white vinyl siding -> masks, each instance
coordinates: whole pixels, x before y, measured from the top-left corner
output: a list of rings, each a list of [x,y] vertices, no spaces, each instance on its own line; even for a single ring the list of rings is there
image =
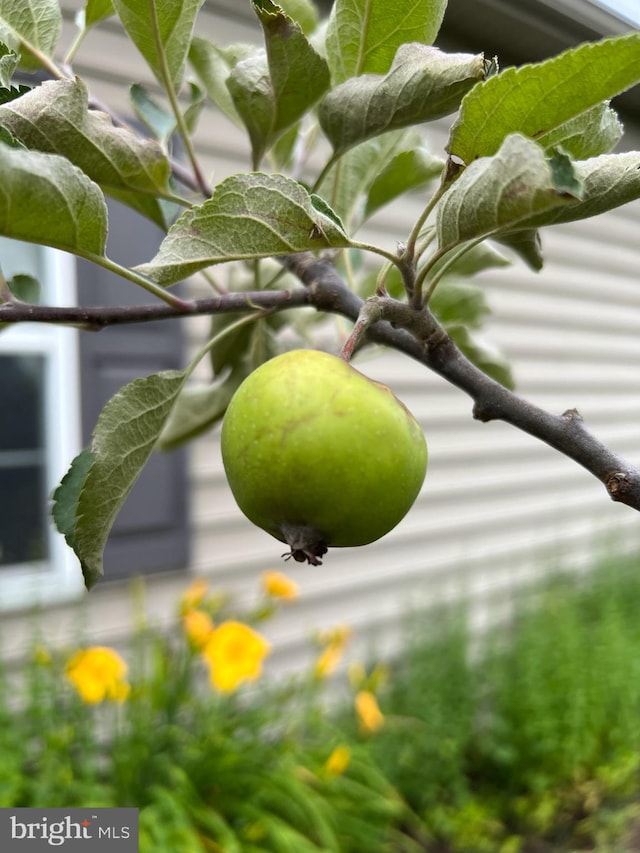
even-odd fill
[[[406,609],[467,592],[476,594],[478,620],[488,613],[483,604],[507,599],[515,587],[560,562],[583,565],[608,544],[629,550],[638,546],[638,515],[629,508],[610,502],[602,486],[587,472],[538,441],[502,423],[481,424],[471,418],[472,401],[431,372],[398,354],[364,355],[355,362],[361,369],[389,385],[422,422],[429,444],[430,462],[424,489],[410,514],[389,536],[363,549],[331,550],[319,569],[288,563],[283,567],[301,586],[302,600],[274,625],[277,661],[286,670],[300,662],[310,628],[345,622],[353,626],[363,648],[393,649]],[[511,267],[480,275],[493,311],[484,335],[510,358],[520,394],[556,413],[576,407],[592,430],[619,453],[640,461],[640,291],[637,279],[640,204],[635,203],[596,220],[542,231],[545,270],[535,275],[516,260]],[[225,481],[219,450],[219,429],[191,445],[192,575],[207,575],[220,588],[248,598],[254,594],[261,571],[280,567],[283,545],[251,525],[238,511]],[[99,98],[128,114],[126,87],[132,79],[154,84],[132,48],[126,44],[112,21],[80,50],[75,67]],[[200,120],[197,141],[206,172],[218,179],[248,168],[247,143],[240,131],[209,108]],[[129,629],[129,609],[121,607],[128,585],[104,583],[87,597],[95,636],[114,641]],[[367,236],[393,248],[420,211],[421,200],[415,196],[381,215],[367,229]],[[198,30],[221,43],[256,40],[258,32],[239,17],[216,17],[216,3],[209,3]],[[175,616],[175,596],[187,579],[178,575],[148,580],[149,609],[157,619],[170,622]],[[191,345],[199,346],[206,322],[188,322]],[[440,124],[434,137],[433,151],[443,144],[447,124]],[[70,10],[83,5],[79,0],[66,0]],[[69,612],[63,622],[70,631],[73,621]]]

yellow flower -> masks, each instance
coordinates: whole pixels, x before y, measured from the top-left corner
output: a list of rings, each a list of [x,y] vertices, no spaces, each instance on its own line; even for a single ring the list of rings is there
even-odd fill
[[[351,751],[347,745],[338,745],[332,752],[324,765],[324,769],[327,774],[333,776],[343,775],[349,764],[351,759]]]
[[[233,620],[229,620],[221,624],[213,630],[203,649],[203,654],[210,668],[210,679],[214,687],[222,692],[232,692],[244,681],[254,681],[261,675],[263,660],[270,650],[270,645],[263,637],[247,625]]]
[[[295,600],[299,594],[299,589],[298,585],[283,573],[278,571],[267,571],[262,573],[262,585],[266,593],[271,597],[276,598],[280,598],[286,601]]]
[[[351,638],[353,632],[348,626],[338,626],[328,631],[324,632],[319,635],[319,641],[324,647],[315,664],[314,671],[316,678],[323,678],[329,676],[335,671],[343,656],[347,644]]]
[[[361,690],[356,694],[355,701],[355,707],[359,719],[361,730],[366,733],[374,733],[380,729],[384,722],[384,716],[380,710],[378,703],[374,694],[366,690]]]
[[[86,703],[93,704],[101,702],[107,699],[120,702],[126,699],[131,688],[126,680],[127,665],[117,652],[107,647],[94,646],[77,652],[68,662],[66,666],[66,675]]]
[[[206,643],[214,629],[213,622],[208,614],[200,610],[192,609],[184,613],[183,620],[183,627],[186,635],[191,645],[195,649],[201,649]]]
[[[198,608],[202,603],[207,594],[209,587],[208,581],[203,578],[198,578],[191,583],[184,592],[181,598],[180,605],[180,611],[184,614],[191,610]]]

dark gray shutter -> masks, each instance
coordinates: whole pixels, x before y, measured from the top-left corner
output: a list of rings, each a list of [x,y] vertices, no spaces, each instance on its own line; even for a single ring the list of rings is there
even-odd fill
[[[153,453],[115,522],[105,552],[105,579],[115,579],[129,575],[186,568],[188,558],[187,497],[185,453],[181,451],[166,453],[157,451]],[[184,367],[182,324],[174,319],[158,322],[108,327],[99,332],[80,332],[82,419],[84,444],[89,442],[94,425],[105,402],[125,384],[136,378],[167,369]],[[149,259],[155,254],[163,235],[155,225],[124,205],[109,200],[109,257],[128,267]],[[155,299],[136,285],[79,258],[77,265],[78,303],[85,305],[122,305],[148,303]]]

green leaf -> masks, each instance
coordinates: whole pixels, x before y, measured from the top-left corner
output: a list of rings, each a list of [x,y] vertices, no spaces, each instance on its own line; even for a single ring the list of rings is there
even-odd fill
[[[164,147],[176,129],[176,119],[173,113],[165,109],[154,100],[143,85],[135,83],[130,86],[129,94],[134,111],[139,120],[145,125]]]
[[[462,324],[468,328],[479,329],[490,312],[484,291],[476,284],[456,278],[445,278],[438,286],[429,301],[429,307],[441,324],[446,328],[454,324]]]
[[[367,194],[375,181],[398,153],[414,149],[419,150],[423,144],[423,137],[414,129],[391,131],[367,141],[346,152],[329,171],[319,186],[319,191],[343,220],[350,231],[355,231],[365,216],[365,204],[367,200]]]
[[[198,84],[193,81],[188,81],[189,101],[184,111],[184,118],[186,127],[190,134],[194,133],[201,114],[205,104],[206,93]]]
[[[433,120],[453,112],[458,108],[462,97],[484,77],[484,61],[482,55],[460,54],[447,54],[434,47],[412,43],[402,45],[397,52],[390,70],[385,76],[369,74],[350,79],[329,92],[319,106],[319,122],[336,152],[341,152],[366,139],[386,131]]]
[[[7,103],[21,97],[28,92],[31,91],[31,87],[24,85],[19,85],[17,86],[12,86],[8,88],[0,88],[0,105]]]
[[[176,90],[180,88],[183,78],[187,56],[197,14],[204,0],[172,0],[168,2],[161,0],[113,0],[113,5],[118,16],[131,40],[140,52],[160,83],[164,85],[163,65],[165,60],[170,81]]]
[[[55,0],[0,0],[0,40],[6,43],[8,47],[17,50],[19,46],[23,47],[21,65],[28,69],[38,68],[40,64],[36,58],[29,54],[29,49],[33,48],[51,59],[61,31],[62,19],[59,3]]]
[[[310,36],[316,29],[318,25],[318,11],[312,0],[279,0],[278,4],[290,18],[292,18],[300,27],[305,36]]]
[[[513,390],[515,384],[510,365],[505,356],[492,346],[478,337],[472,335],[464,325],[458,324],[451,324],[446,327],[447,332],[467,358],[485,373],[506,387]]]
[[[634,151],[615,154],[605,154],[583,161],[574,162],[573,167],[577,178],[583,186],[582,198],[568,206],[531,215],[520,224],[527,228],[538,228],[544,226],[571,222],[596,216],[640,198],[640,152]]]
[[[609,106],[607,102],[603,102],[560,125],[552,131],[544,136],[543,145],[548,149],[560,146],[576,160],[585,159],[609,152],[614,148],[622,136],[623,128],[615,111]]]
[[[104,255],[107,230],[107,211],[103,195],[97,185],[65,158],[55,155],[15,148],[0,144],[0,173],[3,177],[0,186],[0,234],[12,238],[47,245],[81,255]]]
[[[82,462],[72,464],[70,484],[63,493],[65,510],[62,522],[63,531],[69,530],[74,491],[78,495],[71,544],[81,563],[86,587],[91,588],[103,573],[102,559],[105,545],[115,518],[153,450],[186,378],[187,370],[179,371],[167,371],[135,380],[121,389],[103,408],[95,428],[89,454],[83,450]],[[91,465],[85,468],[90,454]]]
[[[88,98],[86,86],[80,79],[45,82],[17,99],[0,107],[0,125],[9,130],[30,149],[63,155],[80,168],[107,192],[139,209],[139,193],[153,196],[167,194],[170,168],[166,155],[157,143],[140,137],[128,130],[115,127],[105,113],[88,109]],[[155,200],[151,198],[152,212],[157,210],[163,225],[164,221]]]
[[[408,191],[420,189],[436,177],[441,174],[444,166],[444,160],[432,154],[422,146],[401,151],[391,158],[370,186],[367,196],[364,216],[368,218],[379,209]]]
[[[77,515],[78,500],[89,469],[93,462],[94,457],[90,447],[86,447],[79,455],[74,458],[69,469],[54,492],[51,511],[56,528],[64,537],[70,547],[75,550],[75,527]]]
[[[250,173],[231,176],[219,184],[211,198],[183,214],[170,229],[156,256],[151,262],[137,267],[138,271],[164,284],[172,284],[199,270],[215,264],[234,260],[273,256],[296,252],[349,245],[349,239],[332,218],[314,206],[313,198],[301,184],[285,176]]]
[[[265,152],[284,130],[292,126],[321,96],[329,86],[329,71],[326,62],[310,45],[299,26],[270,0],[252,0],[254,9],[262,25],[266,47],[266,57],[261,52],[236,64],[226,82],[236,109],[248,130],[252,145],[254,163],[258,164]]]
[[[446,6],[446,0],[362,0],[336,0],[332,10],[326,37],[326,48],[333,86],[350,78],[367,73],[387,74],[399,46],[411,42],[432,45],[440,28]]]
[[[185,387],[177,399],[158,441],[158,448],[162,450],[171,450],[194,438],[208,430],[223,418],[227,408],[235,392],[248,373],[238,368],[225,375],[223,379],[212,384],[201,384]]]
[[[494,269],[509,266],[510,262],[507,258],[485,241],[471,246],[462,254],[447,268],[445,281],[449,281],[449,277],[457,276],[467,278],[489,269]],[[449,262],[449,255],[445,255],[440,262],[435,264],[431,272],[437,274],[442,265]],[[440,292],[441,283],[436,292]]]
[[[9,131],[4,128],[0,126],[0,142],[10,147],[16,148],[20,148],[24,150],[27,150],[25,146],[18,140]]]
[[[18,64],[19,58],[17,53],[0,41],[0,87],[5,88],[9,88],[15,70]]]
[[[632,86],[640,80],[640,32],[584,44],[543,62],[515,68],[511,67],[476,86],[463,100],[458,118],[451,130],[447,151],[468,165],[478,158],[495,154],[508,134],[518,132],[537,140],[545,147],[557,128],[595,106]]]
[[[537,272],[541,270],[543,266],[543,259],[541,249],[541,242],[538,230],[534,228],[522,229],[497,235],[494,239],[499,243],[514,251],[531,269]]]
[[[33,276],[26,274],[17,274],[7,281],[9,289],[15,298],[23,302],[34,304],[38,304],[40,300],[41,287],[39,281]]]
[[[112,0],[87,0],[84,12],[84,24],[83,28],[89,29],[91,27],[113,15],[114,11]]]
[[[543,149],[536,143],[519,134],[511,134],[505,141],[496,156],[482,158],[472,163],[442,197],[437,214],[437,230],[440,247],[452,247],[462,242],[516,229],[528,220],[532,214],[548,211],[561,205],[568,205],[576,202],[575,196],[566,191],[566,175],[562,175],[558,183]]]
[[[232,70],[239,61],[246,59],[256,54],[256,48],[251,45],[240,44],[222,48],[205,39],[195,36],[192,41],[189,51],[189,61],[195,73],[205,89],[208,98],[229,118],[235,123],[241,125],[242,121],[235,107],[226,82]]]

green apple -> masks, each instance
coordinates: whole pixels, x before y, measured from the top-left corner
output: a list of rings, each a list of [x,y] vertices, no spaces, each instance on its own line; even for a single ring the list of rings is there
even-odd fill
[[[384,384],[371,380],[341,358],[318,350],[293,350],[269,360],[248,376],[237,390],[224,417],[221,440],[222,456],[229,485],[242,512],[255,524],[289,546],[294,559],[317,565],[328,547],[362,546],[383,537],[405,516],[418,495],[426,473],[427,447],[423,432],[411,413]]]

